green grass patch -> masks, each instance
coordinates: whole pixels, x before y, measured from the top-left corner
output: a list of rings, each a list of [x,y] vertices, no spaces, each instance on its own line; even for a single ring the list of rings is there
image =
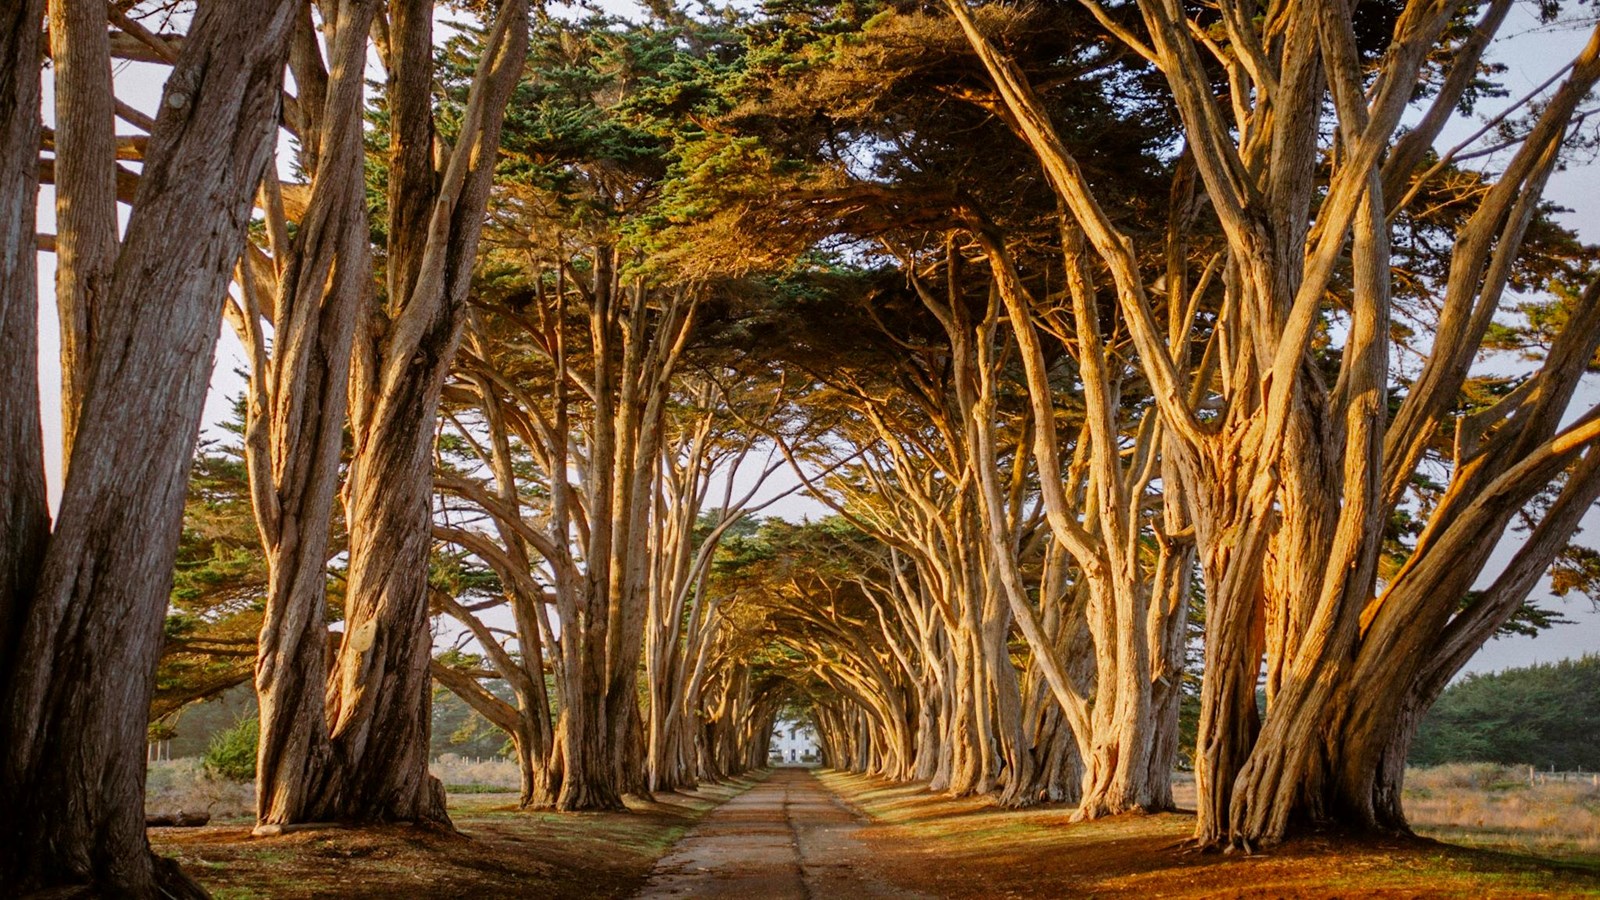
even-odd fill
[[[216,900],[264,900],[269,896],[251,888],[245,887],[217,887],[210,890],[211,896]]]
[[[446,784],[446,791],[450,794],[492,794],[519,793],[519,788],[481,783],[466,783],[464,784]]]

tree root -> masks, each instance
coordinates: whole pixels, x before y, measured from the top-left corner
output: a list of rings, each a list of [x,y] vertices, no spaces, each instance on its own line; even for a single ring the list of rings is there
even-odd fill
[[[167,900],[209,900],[210,894],[187,874],[174,859],[153,854],[154,879],[158,896]]]

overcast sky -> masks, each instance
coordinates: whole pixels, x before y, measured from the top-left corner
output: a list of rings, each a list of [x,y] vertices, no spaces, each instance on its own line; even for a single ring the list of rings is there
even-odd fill
[[[1508,23],[1490,58],[1509,66],[1501,79],[1513,98],[1533,90],[1574,57],[1588,36],[1583,23],[1541,27],[1520,4]],[[1560,601],[1541,588],[1535,592],[1535,600],[1575,621],[1534,638],[1513,637],[1491,640],[1468,665],[1467,671],[1490,671],[1600,652],[1600,614],[1584,599]],[[54,254],[40,254],[40,376],[48,473],[53,505],[59,494],[60,447],[58,331],[54,305]],[[1583,160],[1552,176],[1546,198],[1570,210],[1559,217],[1590,243],[1600,242],[1600,166]],[[205,418],[209,431],[230,414],[231,398],[242,392],[243,380],[234,373],[245,366],[244,353],[229,328],[223,326]],[[155,67],[123,63],[118,82],[119,98],[153,115],[159,99],[162,71]],[[778,502],[765,513],[794,519],[827,515],[826,507],[804,496],[793,496]],[[53,192],[47,185],[41,190],[40,231],[54,232]],[[1600,512],[1592,511],[1585,521],[1585,541],[1600,541]],[[1447,147],[1470,134],[1471,124],[1463,123],[1443,136],[1441,145]],[[1482,580],[1490,581],[1514,545],[1508,540]],[[46,122],[50,122],[49,78],[45,80]],[[773,491],[788,487],[791,478],[774,478]],[[1590,404],[1600,395],[1600,388],[1593,385],[1585,393]],[[626,0],[607,0],[611,8],[632,8]]]

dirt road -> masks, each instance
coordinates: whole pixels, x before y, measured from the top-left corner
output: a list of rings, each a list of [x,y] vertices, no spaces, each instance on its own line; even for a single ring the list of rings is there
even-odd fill
[[[856,815],[806,769],[780,768],[767,780],[719,807],[680,840],[657,864],[639,897],[643,900],[674,898],[759,898],[766,900],[822,900],[826,898],[916,898],[924,896],[895,888],[873,875],[866,861],[870,851],[855,837],[861,826]]]

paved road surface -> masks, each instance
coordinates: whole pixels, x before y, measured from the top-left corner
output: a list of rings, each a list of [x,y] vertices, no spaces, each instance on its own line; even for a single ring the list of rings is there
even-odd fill
[[[778,768],[770,778],[711,812],[658,862],[639,900],[665,900],[669,898],[720,898],[724,900],[827,900],[831,898],[919,898],[918,894],[894,888],[871,874],[864,863],[870,852],[855,836],[862,826],[855,815],[806,769]]]

